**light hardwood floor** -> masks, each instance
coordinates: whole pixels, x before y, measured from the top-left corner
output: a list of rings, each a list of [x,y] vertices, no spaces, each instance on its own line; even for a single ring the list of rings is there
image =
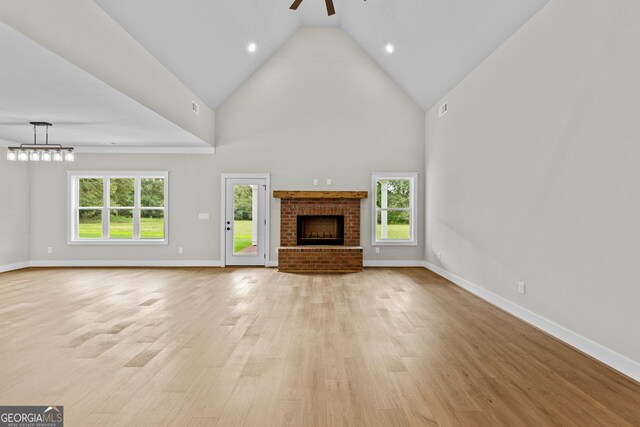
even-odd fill
[[[640,385],[622,376],[463,291],[425,269],[368,269],[364,273],[345,275],[293,275],[262,268],[233,269],[34,269],[0,274],[0,404],[64,405],[67,426],[129,425],[276,426],[561,425],[640,425]]]

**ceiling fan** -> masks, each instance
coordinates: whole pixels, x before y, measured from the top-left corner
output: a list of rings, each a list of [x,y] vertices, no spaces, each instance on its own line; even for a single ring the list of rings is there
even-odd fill
[[[331,16],[335,14],[335,6],[334,8],[333,0],[325,0],[327,9],[328,16]],[[299,7],[303,0],[294,0],[293,4],[290,7],[291,10],[295,10]]]

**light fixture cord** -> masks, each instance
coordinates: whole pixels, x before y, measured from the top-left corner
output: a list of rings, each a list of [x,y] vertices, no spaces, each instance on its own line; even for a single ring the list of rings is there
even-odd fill
[[[33,126],[34,132],[34,145],[37,145],[37,140],[36,129],[36,125]]]

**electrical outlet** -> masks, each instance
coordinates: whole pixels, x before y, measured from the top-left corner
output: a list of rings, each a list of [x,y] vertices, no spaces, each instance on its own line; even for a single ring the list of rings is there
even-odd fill
[[[332,182],[331,178],[329,178],[326,180],[326,184],[329,186],[333,185],[332,184]]]
[[[436,255],[438,260],[441,260],[442,258],[442,254],[439,250]]]
[[[316,186],[318,185],[318,179],[314,179],[313,181],[313,185]]]
[[[183,247],[179,247],[178,249],[178,253],[181,254],[183,253]]]
[[[51,247],[47,247],[47,252],[48,254],[52,254],[53,252],[53,248]]]
[[[375,253],[378,254],[380,253],[380,248],[378,247],[375,248]]]
[[[526,286],[524,281],[519,281],[518,284],[518,292],[521,294],[525,294],[526,292]]]
[[[210,218],[210,217],[209,213],[199,213],[199,217],[198,215],[199,220],[209,220]]]

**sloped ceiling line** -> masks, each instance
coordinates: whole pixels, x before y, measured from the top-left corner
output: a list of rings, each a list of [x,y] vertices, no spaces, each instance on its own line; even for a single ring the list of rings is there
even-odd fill
[[[321,0],[306,0],[295,13],[288,9],[292,0],[209,0],[186,0],[178,2],[169,0],[138,0],[132,2],[105,0],[94,0],[174,74],[212,108],[216,109],[302,26],[339,26],[357,42],[409,95],[424,110],[428,110],[531,17],[546,4],[547,0],[400,0],[334,0],[338,14],[331,17],[326,16],[325,2]],[[385,53],[384,45],[393,42],[397,50],[391,55]],[[246,52],[246,43],[255,42],[258,48],[254,54]]]

